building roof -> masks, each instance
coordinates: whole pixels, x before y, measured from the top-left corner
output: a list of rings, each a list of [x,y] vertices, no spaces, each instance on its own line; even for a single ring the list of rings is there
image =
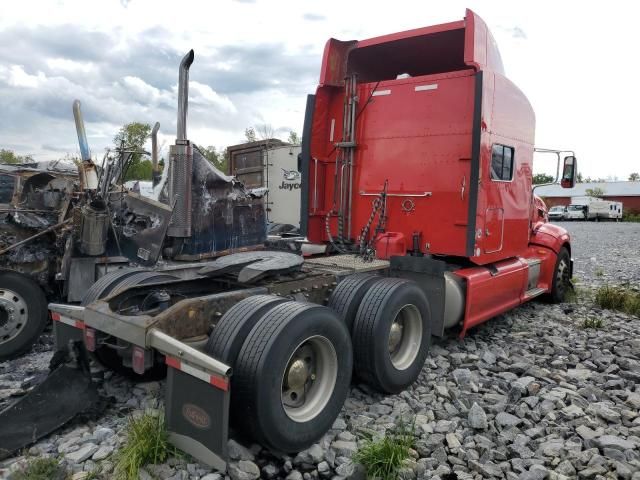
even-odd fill
[[[289,146],[293,145],[276,138],[269,138],[271,139],[259,140],[252,142],[247,142],[227,147],[227,151],[230,153],[240,150],[251,150],[255,149],[266,148],[270,149],[279,147],[284,146]]]
[[[574,188],[568,189],[563,188],[558,184],[538,187],[535,191],[535,194],[541,197],[564,197],[583,196],[587,195],[586,190],[598,188],[604,191],[603,197],[612,196],[640,196],[640,181],[618,181],[616,182],[599,182],[577,183]]]

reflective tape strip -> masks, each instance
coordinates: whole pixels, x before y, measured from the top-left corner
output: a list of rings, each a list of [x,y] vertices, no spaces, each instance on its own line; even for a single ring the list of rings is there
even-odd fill
[[[52,320],[60,322],[78,329],[85,329],[85,323],[79,320],[75,320],[69,317],[67,317],[55,312],[51,313]]]
[[[227,378],[217,375],[213,375],[182,362],[174,357],[166,356],[165,361],[167,365],[197,378],[210,384],[224,391],[228,391],[229,387],[229,383]]]
[[[389,95],[391,94],[391,90],[389,89],[385,90],[377,90],[372,93],[372,96],[382,96]]]
[[[420,85],[415,87],[414,89],[417,93],[417,91],[421,91],[434,90],[438,88],[438,84],[430,84],[426,85]]]

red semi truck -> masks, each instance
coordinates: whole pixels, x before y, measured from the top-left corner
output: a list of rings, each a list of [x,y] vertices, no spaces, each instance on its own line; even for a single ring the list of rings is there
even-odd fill
[[[413,383],[422,370],[432,335],[441,336],[448,327],[463,335],[473,326],[542,294],[561,302],[571,282],[570,236],[561,228],[547,223],[545,205],[533,194],[531,182],[535,115],[525,96],[504,75],[498,49],[484,22],[469,10],[464,20],[360,41],[342,42],[330,39],[325,48],[318,91],[307,100],[301,159],[302,181],[301,226],[311,242],[326,245],[328,254],[309,258],[286,252],[256,251],[230,254],[173,280],[156,279],[123,270],[97,282],[83,306],[51,304],[59,361],[70,347],[81,360],[88,349],[100,361],[136,376],[167,371],[165,411],[171,442],[205,463],[225,469],[228,423],[274,451],[295,452],[310,446],[330,428],[345,400],[353,372],[367,385],[385,393],[397,393]],[[46,402],[46,390],[61,384],[58,377],[21,400],[23,406],[0,418],[6,426],[0,448],[9,451],[51,430],[93,398],[90,382],[74,381],[74,407],[58,408],[60,395],[47,404],[48,414],[38,422],[28,415],[30,402]],[[193,175],[190,141],[179,135],[171,175]],[[569,187],[575,182],[576,160],[571,154],[563,159],[561,185]],[[178,126],[186,126],[186,88],[179,98]],[[71,382],[71,370],[66,364],[52,373]],[[186,191],[183,203],[190,204],[198,189]]]

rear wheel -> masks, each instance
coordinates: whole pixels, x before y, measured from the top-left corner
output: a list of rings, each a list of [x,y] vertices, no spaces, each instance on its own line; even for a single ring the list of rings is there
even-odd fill
[[[348,393],[352,368],[352,348],[347,328],[330,309],[318,305],[295,302],[288,302],[276,306],[261,318],[249,335],[238,356],[232,381],[232,391],[235,397],[232,406],[233,417],[243,431],[274,451],[297,452],[313,444],[329,429],[340,411]]]
[[[48,318],[47,301],[44,293],[38,284],[26,276],[16,272],[6,271],[0,273],[0,361],[15,357],[25,352],[33,345],[47,325]]]
[[[349,275],[338,284],[332,293],[329,299],[328,305],[347,326],[348,330],[351,332],[354,320],[362,299],[369,288],[382,277],[367,273],[359,274]]]
[[[215,358],[225,363],[233,368],[239,352],[250,331],[265,313],[280,303],[284,303],[287,299],[271,295],[257,295],[242,300],[229,309],[219,320],[210,336],[205,348],[206,352]]]
[[[571,263],[570,255],[566,247],[562,247],[559,251],[555,266],[551,292],[549,295],[550,300],[554,303],[560,303],[564,301],[567,293],[572,287],[571,282],[570,261]]]
[[[355,370],[361,380],[377,390],[388,393],[398,393],[410,385],[418,378],[427,355],[431,336],[430,311],[427,298],[417,284],[409,280],[394,278],[385,278],[374,284],[364,297],[358,310],[352,332]]]

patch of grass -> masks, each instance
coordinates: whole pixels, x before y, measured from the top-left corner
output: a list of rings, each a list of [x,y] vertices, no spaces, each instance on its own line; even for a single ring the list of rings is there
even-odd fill
[[[137,417],[131,417],[126,428],[126,441],[115,454],[115,475],[118,480],[137,480],[140,468],[148,464],[157,464],[162,463],[169,457],[178,455],[178,450],[169,443],[164,421],[164,416],[162,412],[149,412]]]
[[[604,270],[600,268],[597,268],[595,271],[595,275],[598,277],[600,277],[604,276]]]
[[[640,222],[640,212],[625,212],[622,217],[622,221],[631,222]]]
[[[39,457],[30,459],[26,465],[14,473],[11,477],[14,480],[41,480],[64,479],[66,475],[66,471],[59,465],[57,459],[53,458],[47,458]]]
[[[397,476],[398,471],[409,457],[409,450],[413,447],[415,439],[414,425],[410,426],[401,421],[392,431],[388,431],[384,437],[378,440],[367,438],[362,446],[353,456],[353,461],[360,463],[365,467],[368,478],[379,480],[394,480]]]
[[[565,294],[564,303],[579,303],[580,300],[588,297],[588,292],[583,288],[579,285],[579,281],[577,277],[573,277],[570,281],[572,286],[566,290]]]
[[[583,319],[582,328],[589,329],[599,329],[603,328],[604,324],[604,322],[602,318],[598,317],[587,317]]]
[[[610,286],[606,285],[599,288],[596,292],[595,299],[595,303],[601,307],[601,308],[621,311],[633,315],[640,316],[640,292],[633,291],[621,286]]]

